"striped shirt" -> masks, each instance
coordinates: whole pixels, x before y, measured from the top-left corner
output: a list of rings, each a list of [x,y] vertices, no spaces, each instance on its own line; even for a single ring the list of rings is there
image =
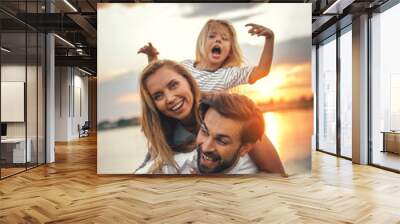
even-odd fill
[[[220,68],[213,72],[202,70],[195,68],[194,64],[194,60],[184,60],[181,64],[185,66],[185,68],[189,70],[194,78],[197,82],[201,91],[204,92],[227,90],[234,87],[244,84],[249,84],[249,77],[254,67],[250,66],[240,67],[234,67]]]

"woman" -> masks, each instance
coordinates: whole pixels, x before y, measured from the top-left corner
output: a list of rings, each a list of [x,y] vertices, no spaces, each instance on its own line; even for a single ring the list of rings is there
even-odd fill
[[[148,141],[150,159],[155,161],[150,169],[150,173],[159,173],[164,165],[178,169],[177,165],[173,158],[174,153],[185,152],[189,152],[195,149],[196,143],[196,135],[199,129],[200,122],[197,108],[199,104],[201,95],[196,83],[189,72],[181,65],[175,62],[168,60],[160,60],[149,64],[143,71],[140,78],[140,93],[142,105],[141,123],[143,131]],[[277,153],[270,141],[265,137],[256,147],[250,155],[252,159],[262,171],[285,174],[284,169]]]
[[[150,157],[154,162],[151,173],[158,173],[163,165],[177,166],[173,158],[174,152],[189,152],[195,148],[195,137],[199,127],[199,118],[197,109],[200,99],[200,91],[197,86],[195,81],[187,70],[179,64],[169,60],[162,60],[149,64],[143,71],[140,78],[140,93],[142,105],[141,121],[142,129],[148,141],[148,145]]]

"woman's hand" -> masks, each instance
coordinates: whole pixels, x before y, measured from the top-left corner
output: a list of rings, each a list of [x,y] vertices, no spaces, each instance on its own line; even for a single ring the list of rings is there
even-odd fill
[[[141,53],[146,54],[148,58],[148,62],[151,63],[153,61],[158,60],[158,55],[159,53],[155,47],[149,41],[148,45],[146,45],[139,49],[138,54]]]
[[[274,37],[274,34],[272,30],[268,28],[257,24],[251,23],[244,25],[247,27],[251,27],[248,32],[249,33],[252,35],[263,36],[264,36],[268,39],[270,39]]]

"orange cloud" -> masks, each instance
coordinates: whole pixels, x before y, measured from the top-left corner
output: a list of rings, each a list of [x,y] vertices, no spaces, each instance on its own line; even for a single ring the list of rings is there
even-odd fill
[[[309,63],[302,64],[284,64],[274,65],[269,75],[252,85],[246,85],[241,89],[241,93],[248,96],[257,102],[267,101],[270,99],[292,99],[304,95],[308,96],[311,92],[311,72]]]
[[[98,83],[101,83],[113,80],[123,75],[125,75],[129,73],[130,72],[132,72],[125,68],[122,68],[118,69],[114,69],[110,71],[107,71],[98,76]]]

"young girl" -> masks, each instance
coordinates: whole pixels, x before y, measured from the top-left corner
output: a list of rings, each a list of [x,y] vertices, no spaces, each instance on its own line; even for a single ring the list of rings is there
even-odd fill
[[[192,73],[199,86],[201,91],[205,92],[210,91],[227,90],[242,84],[253,83],[264,77],[269,73],[272,61],[273,53],[274,35],[271,30],[263,26],[251,23],[246,25],[250,27],[248,32],[252,35],[263,36],[265,40],[263,51],[258,65],[254,66],[243,66],[243,59],[234,27],[228,21],[222,20],[209,20],[202,29],[198,37],[196,47],[196,60],[186,60],[181,63]],[[153,45],[150,43],[139,49],[138,53],[143,53],[147,55],[149,62],[156,60],[159,53]]]
[[[159,60],[151,63],[144,69],[140,77],[140,94],[142,106],[141,119],[141,123],[142,129],[148,141],[149,154],[142,165],[138,170],[145,166],[149,159],[154,161],[148,173],[163,173],[162,167],[166,166],[169,171],[178,170],[179,161],[175,161],[173,155],[182,152],[189,152],[195,149],[196,145],[196,136],[199,130],[200,123],[199,114],[199,105],[201,94],[196,82],[188,71],[181,64],[168,60]],[[260,170],[268,172],[285,174],[284,169],[280,160],[279,156],[271,142],[264,136],[262,140],[256,144],[252,151],[262,151],[261,157],[257,154],[250,154],[251,158]]]

